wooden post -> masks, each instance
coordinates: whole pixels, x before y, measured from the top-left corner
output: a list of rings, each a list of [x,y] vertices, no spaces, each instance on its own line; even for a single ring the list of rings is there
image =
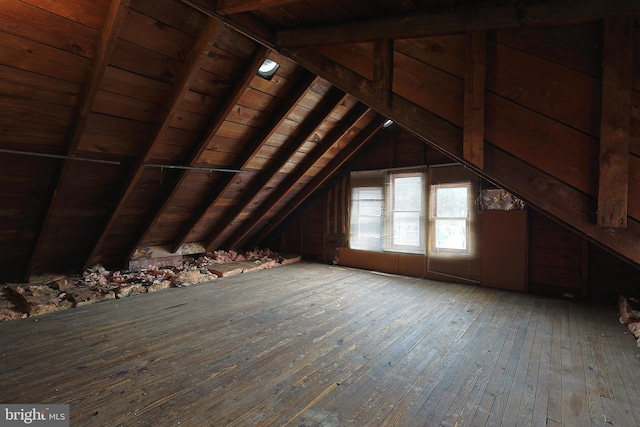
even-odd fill
[[[465,71],[464,94],[464,113],[463,158],[478,167],[483,168],[484,124],[485,86],[486,72],[486,30],[472,30],[466,32],[465,41]]]
[[[610,17],[604,20],[603,64],[599,169],[598,207],[597,224],[603,227],[627,227],[627,213],[629,174],[630,115],[631,105],[633,40],[634,20],[631,16]]]
[[[384,106],[389,107],[391,103],[391,97],[393,77],[393,40],[386,38],[374,42],[373,75],[373,94]]]

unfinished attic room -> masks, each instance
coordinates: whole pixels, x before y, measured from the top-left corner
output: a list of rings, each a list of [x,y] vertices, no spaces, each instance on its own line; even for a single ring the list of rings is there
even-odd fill
[[[640,4],[639,0],[5,0],[0,3],[0,425],[121,426],[606,426],[640,426]]]

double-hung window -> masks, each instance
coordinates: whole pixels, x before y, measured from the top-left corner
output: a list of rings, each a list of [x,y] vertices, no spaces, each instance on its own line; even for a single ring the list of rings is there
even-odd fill
[[[469,210],[470,190],[470,183],[457,183],[453,184],[444,184],[432,185],[430,190],[431,200],[431,246],[431,253],[446,254],[469,255],[470,251],[469,237],[470,233],[470,214]]]
[[[424,209],[424,181],[422,172],[395,173],[389,172],[388,201],[389,208],[387,217],[389,238],[387,248],[392,251],[423,254],[425,250]]]

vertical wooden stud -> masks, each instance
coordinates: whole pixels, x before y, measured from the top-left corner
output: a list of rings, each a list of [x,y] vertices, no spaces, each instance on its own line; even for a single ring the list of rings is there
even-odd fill
[[[599,170],[598,206],[597,225],[604,227],[627,227],[627,215],[629,171],[630,118],[632,81],[633,35],[634,17],[626,16],[605,18],[604,23],[603,63]]]
[[[486,30],[471,30],[466,32],[465,41],[465,71],[464,94],[464,112],[463,157],[479,168],[483,168],[484,120],[485,88],[486,70]]]
[[[393,40],[389,39],[382,39],[374,41],[373,76],[373,94],[384,106],[389,107],[391,98],[393,77]]]

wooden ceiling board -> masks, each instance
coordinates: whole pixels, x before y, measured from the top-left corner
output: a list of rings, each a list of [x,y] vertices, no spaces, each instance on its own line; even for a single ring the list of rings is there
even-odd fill
[[[219,49],[246,61],[253,52],[257,46],[254,42],[245,36],[235,31],[228,26],[224,26],[219,37],[217,37],[212,43]]]
[[[110,65],[122,69],[144,76],[170,84],[174,84],[182,68],[182,62],[174,58],[170,58],[158,53],[142,47],[134,43],[120,39],[116,42],[116,47],[111,58]]]
[[[150,124],[132,120],[97,114],[92,114],[89,118],[87,128],[83,134],[78,146],[78,152],[83,152],[85,156],[92,157],[87,153],[97,154],[101,159],[116,161],[131,161],[139,151],[146,135],[150,132]]]
[[[66,271],[72,271],[81,268],[78,254],[87,251],[91,243],[91,238],[95,238],[96,232],[96,226],[106,214],[114,200],[117,178],[122,171],[117,165],[99,164],[76,161],[68,165],[65,185],[60,188],[56,195],[57,199],[57,208],[50,213],[48,219],[48,232],[42,236],[38,243],[39,247],[37,256],[32,261],[32,268],[48,271],[59,269]]]
[[[49,103],[53,105],[60,105],[70,107],[74,107],[78,102],[81,90],[81,85],[74,83],[61,80],[25,70],[13,68],[5,65],[0,65],[0,93],[8,95],[40,101]]]
[[[155,0],[131,0],[130,4],[130,8],[135,10],[154,19],[163,25],[169,25],[179,29],[195,38],[197,37],[206,23],[206,17],[187,5],[181,2],[163,2]]]
[[[129,8],[125,23],[120,33],[120,38],[165,56],[182,61],[186,58],[187,53],[189,52],[195,41],[194,37],[173,27],[160,22],[148,16]]]
[[[101,29],[104,22],[104,18],[107,14],[111,0],[66,0],[63,2],[56,0],[28,0],[27,3],[41,9],[51,12],[68,19],[68,20],[77,22],[94,29]]]
[[[94,28],[91,28],[56,14],[23,2],[12,1],[4,3],[0,17],[0,31],[9,33],[19,37],[69,53],[89,58],[93,57],[100,32]],[[39,30],[34,32],[34,25]]]
[[[91,62],[89,58],[83,57],[70,53],[7,33],[2,33],[0,39],[0,58],[2,58],[2,63],[9,64],[14,68],[26,70],[67,81],[79,84],[83,83],[89,66]]]
[[[226,120],[230,122],[239,124],[255,128],[260,128],[270,125],[269,121],[270,115],[266,112],[248,107],[244,107],[239,102],[231,111]]]
[[[95,99],[93,106],[93,112],[110,116],[130,119],[147,123],[152,123],[163,105],[149,102],[119,94],[102,90],[99,90]]]
[[[192,87],[183,97],[180,102],[180,108],[186,111],[203,115],[211,115],[218,107],[220,102],[220,98],[207,95],[194,91]]]
[[[102,90],[109,92],[123,94],[129,97],[152,103],[159,104],[164,102],[170,90],[170,85],[166,83],[119,68],[108,66],[106,70],[100,86]]]

